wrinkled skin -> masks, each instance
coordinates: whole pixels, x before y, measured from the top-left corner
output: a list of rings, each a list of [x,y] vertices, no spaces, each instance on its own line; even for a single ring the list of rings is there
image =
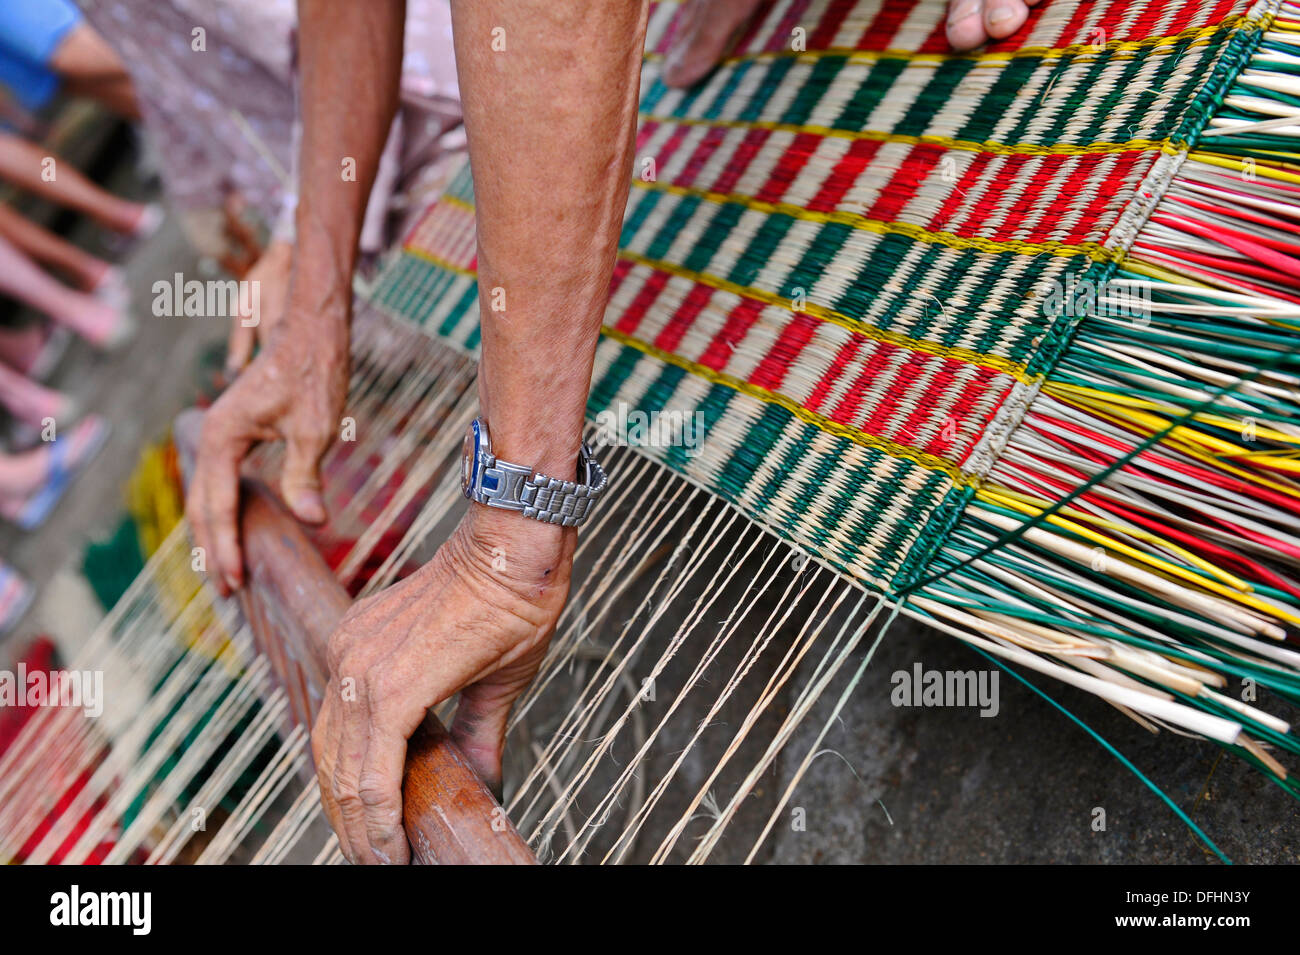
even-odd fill
[[[682,88],[691,86],[707,75],[728,52],[755,15],[761,14],[768,5],[767,0],[688,0],[678,32],[666,57],[664,79],[669,86]],[[1030,8],[1042,0],[950,0],[947,25],[947,37],[954,51],[962,52],[974,49],[992,39],[1002,39],[1015,33],[1026,21]]]
[[[347,858],[364,863],[406,863],[410,852],[402,825],[400,786],[408,737],[418,728],[428,709],[463,688],[450,733],[480,777],[499,794],[506,726],[511,706],[535,677],[567,598],[576,533],[475,506],[431,561],[407,579],[353,606],[329,641],[328,659],[331,678],[311,740],[325,809]]]

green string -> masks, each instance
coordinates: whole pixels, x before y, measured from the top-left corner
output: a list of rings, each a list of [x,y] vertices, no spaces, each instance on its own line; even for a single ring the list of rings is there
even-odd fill
[[[1174,430],[1212,407],[1224,396],[1233,393],[1243,385],[1300,353],[1300,348],[1293,347],[1274,355],[1246,375],[1220,387],[1201,402],[1174,418],[1163,428],[1142,441],[1113,463],[1094,475],[1077,488],[1019,526],[968,557],[943,570],[939,571],[912,583],[895,592],[895,596],[903,598],[979,560],[988,554],[1016,541],[1029,531],[1044,524],[1051,517],[1093,487],[1101,483],[1152,447],[1158,444]]]
[[[1030,689],[1066,716],[1086,732],[1166,803],[1194,834],[1226,865],[1234,864],[1184,811],[1158,786],[1146,776],[1128,759],[1103,737],[1065,707],[1003,662],[979,648],[972,646],[971,648]]]

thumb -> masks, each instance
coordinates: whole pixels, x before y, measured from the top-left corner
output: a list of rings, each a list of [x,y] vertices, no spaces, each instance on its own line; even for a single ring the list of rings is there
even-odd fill
[[[514,700],[522,689],[496,683],[491,677],[463,689],[461,693],[455,716],[449,731],[453,740],[460,748],[473,769],[500,801],[502,797],[502,762],[508,717]]]
[[[256,327],[244,325],[241,316],[236,316],[233,320],[228,341],[225,365],[227,379],[232,380],[251,360],[257,333]]]
[[[286,436],[286,453],[281,474],[281,494],[286,504],[298,519],[311,524],[323,523],[327,516],[323,499],[319,465],[329,442],[329,436],[315,431],[308,433],[296,431]]]

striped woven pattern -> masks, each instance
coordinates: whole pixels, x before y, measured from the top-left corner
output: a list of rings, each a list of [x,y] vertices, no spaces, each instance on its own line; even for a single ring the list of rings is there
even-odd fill
[[[751,518],[868,585],[888,590],[918,578],[1067,344],[1075,318],[1043,308],[1052,288],[1109,275],[1130,241],[1143,183],[1160,157],[1182,153],[1207,121],[1218,86],[1235,74],[1259,25],[1246,3],[1053,0],[1034,9],[1021,33],[969,56],[946,53],[943,0],[780,0],[709,79],[690,91],[670,90],[657,78],[678,6],[660,2],[651,12],[636,168],[588,411],[674,411],[703,416],[700,446],[646,447],[646,453],[737,505]],[[407,239],[372,291],[377,304],[472,352],[478,344],[472,188],[467,169]]]

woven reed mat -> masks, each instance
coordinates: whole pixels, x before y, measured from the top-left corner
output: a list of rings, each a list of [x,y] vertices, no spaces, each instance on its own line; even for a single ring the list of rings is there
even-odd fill
[[[689,91],[669,90],[658,77],[679,6],[662,2],[651,9],[637,155],[611,300],[596,361],[589,413],[672,412],[703,428],[697,447],[660,442],[644,451],[742,509],[751,519],[872,587],[895,589],[920,575],[1068,342],[1074,318],[1042,307],[1051,289],[1075,280],[1104,281],[1149,210],[1152,167],[1184,153],[1247,55],[1259,24],[1248,3],[1153,0],[1053,0],[1035,8],[1019,34],[971,55],[950,55],[944,36],[945,0],[782,1],[773,6],[710,78]],[[371,292],[377,305],[472,353],[478,342],[472,185],[467,168],[408,237]]]

